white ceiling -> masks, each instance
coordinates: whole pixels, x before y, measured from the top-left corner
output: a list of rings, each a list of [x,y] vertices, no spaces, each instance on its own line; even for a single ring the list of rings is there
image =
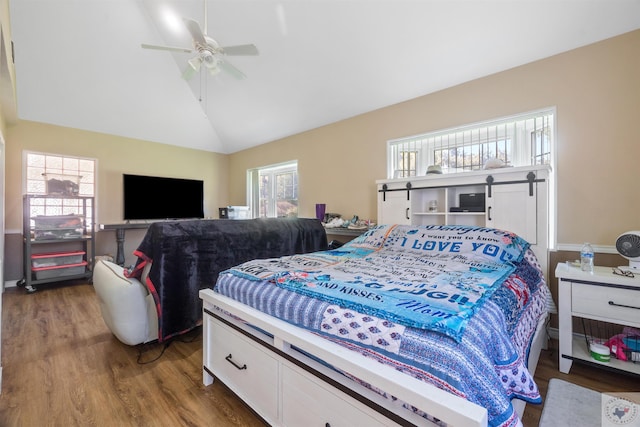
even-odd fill
[[[191,54],[141,49],[141,43],[191,47],[191,38],[183,27],[179,33],[170,32],[158,9],[169,6],[178,16],[194,18],[204,27],[204,0],[12,0],[10,6],[12,35],[15,46],[18,118],[221,153],[231,153],[413,98],[640,28],[640,0],[233,0],[207,0],[207,34],[223,45],[254,43],[261,53],[256,57],[229,57],[229,61],[249,77],[241,81],[226,73],[212,76],[203,71],[188,83],[180,76]]]

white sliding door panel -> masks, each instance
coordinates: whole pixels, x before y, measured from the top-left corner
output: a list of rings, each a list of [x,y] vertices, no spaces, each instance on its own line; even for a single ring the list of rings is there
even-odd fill
[[[487,225],[491,227],[513,232],[519,235],[533,245],[537,244],[537,207],[536,186],[533,186],[533,195],[530,195],[530,183],[519,183],[517,184],[494,185],[491,189],[492,194],[487,199]]]

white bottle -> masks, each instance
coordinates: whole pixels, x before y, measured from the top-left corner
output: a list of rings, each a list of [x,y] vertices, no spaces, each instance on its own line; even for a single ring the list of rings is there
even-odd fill
[[[584,243],[581,250],[580,254],[581,266],[581,270],[587,272],[592,273],[594,268],[594,252],[592,246],[588,243]]]

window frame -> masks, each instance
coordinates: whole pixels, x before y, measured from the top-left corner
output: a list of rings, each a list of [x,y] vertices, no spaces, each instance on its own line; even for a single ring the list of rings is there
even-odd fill
[[[257,218],[264,217],[273,218],[278,217],[278,202],[283,201],[291,202],[295,200],[295,214],[290,213],[286,216],[297,216],[299,211],[299,194],[298,161],[296,160],[264,166],[247,170],[247,198],[252,218]],[[278,197],[278,177],[284,175],[293,173],[292,194],[293,197],[280,199]],[[261,183],[261,176],[270,176],[269,191],[267,199],[266,216],[261,213],[263,212],[262,205],[263,198],[260,193]]]
[[[93,197],[93,215],[97,215],[97,176],[98,160],[94,158],[83,157],[27,150],[23,150],[23,162],[22,193],[26,195],[44,196],[38,204],[33,205],[29,217],[40,215],[63,215],[71,213],[76,213],[82,204],[78,197]],[[46,178],[43,174],[51,174],[78,177],[79,187],[78,196],[52,195],[47,194]],[[95,219],[91,217],[90,203],[86,212],[86,222],[90,229],[94,227]],[[43,162],[39,165],[33,165],[29,159],[39,160],[33,157],[41,157]],[[85,167],[90,164],[92,168]],[[57,165],[58,161],[62,166]]]
[[[445,164],[437,162],[436,151],[443,152],[447,150],[464,151],[468,148],[479,151],[484,144],[497,144],[501,141],[509,141],[502,159],[507,165],[518,166],[534,165],[536,159],[542,158],[545,163],[554,166],[556,107],[551,107],[533,111],[426,133],[387,141],[387,175],[388,179],[424,175],[428,166],[439,164],[444,173],[463,173],[469,170],[481,170],[487,158],[479,158],[468,166],[452,168]],[[540,128],[545,131],[547,151],[541,154],[533,152],[537,145],[534,139],[534,133]],[[398,167],[401,153],[415,152],[416,165],[414,170]],[[533,129],[527,129],[528,123],[533,119]],[[500,158],[497,150],[496,157]],[[407,149],[402,148],[403,143]]]
[[[446,129],[387,141],[387,179],[401,178],[407,178],[395,172],[394,167],[397,156],[392,149],[393,144],[411,141],[418,141],[429,137],[445,135],[490,126],[495,126],[511,122],[545,119],[541,127],[545,129],[547,151],[542,154],[537,152],[537,143],[535,139],[535,134],[529,133],[524,129],[516,129],[519,134],[522,143],[513,145],[511,154],[512,166],[530,166],[540,164],[546,164],[550,165],[548,193],[549,213],[549,250],[556,248],[557,200],[557,181],[555,172],[557,159],[556,153],[558,144],[558,123],[557,108],[553,106],[491,120]],[[417,157],[418,161],[423,161],[417,165],[418,175],[425,175],[427,166],[435,164],[433,150],[427,150],[420,148]],[[535,158],[544,157],[543,163],[536,162]],[[448,173],[462,173],[467,171],[460,171]],[[420,168],[424,168],[424,173]],[[447,173],[444,169],[442,173]]]

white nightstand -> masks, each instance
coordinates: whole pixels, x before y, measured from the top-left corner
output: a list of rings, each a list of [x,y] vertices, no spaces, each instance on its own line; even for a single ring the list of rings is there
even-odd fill
[[[580,268],[566,263],[557,264],[555,274],[558,280],[559,352],[559,368],[561,372],[568,373],[574,359],[579,359],[640,375],[640,364],[626,361],[620,361],[611,356],[611,361],[606,363],[597,362],[591,357],[583,335],[573,335],[572,316],[640,328],[640,273],[633,278],[613,274],[611,267],[595,267],[593,273],[583,272]]]

